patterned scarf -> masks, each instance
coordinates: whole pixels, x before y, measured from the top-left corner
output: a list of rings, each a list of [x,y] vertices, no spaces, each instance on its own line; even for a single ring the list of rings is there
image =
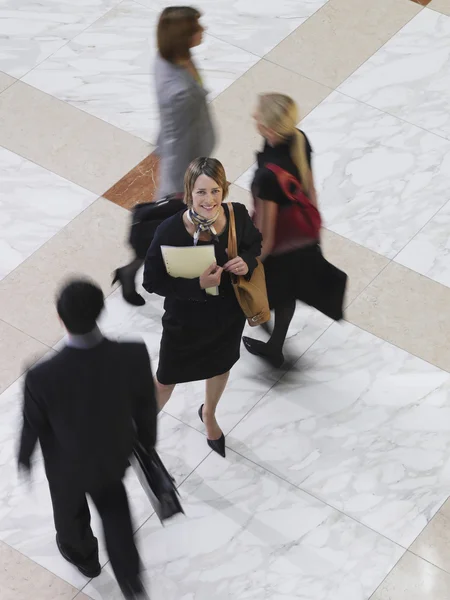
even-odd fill
[[[196,246],[198,242],[200,234],[203,232],[208,232],[216,243],[218,239],[217,233],[213,225],[219,216],[220,214],[220,208],[217,212],[212,218],[208,219],[200,215],[190,208],[187,215],[190,222],[194,225],[195,229],[194,238],[194,246]]]

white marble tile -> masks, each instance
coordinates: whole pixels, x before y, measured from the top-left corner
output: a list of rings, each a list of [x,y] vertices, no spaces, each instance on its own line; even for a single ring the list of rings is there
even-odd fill
[[[0,70],[19,78],[64,45],[118,3],[120,0],[82,0],[75,2],[56,0],[3,0],[0,9],[0,37],[3,41],[0,53]]]
[[[0,396],[0,539],[52,572],[80,589],[86,584],[86,579],[60,556],[55,544],[55,535],[48,484],[44,472],[41,453],[37,451],[33,468],[31,486],[18,478],[16,466],[16,452],[21,422],[22,388],[23,382],[22,377]],[[203,435],[166,414],[162,414],[159,420],[158,435],[158,451],[164,463],[175,479],[178,485],[182,483],[210,452]],[[128,470],[125,480],[135,528],[139,528],[153,513],[150,503],[132,469]],[[100,519],[91,504],[93,529],[100,541],[100,559],[103,565],[107,560]]]
[[[249,354],[242,344],[240,361],[233,367],[229,382],[217,409],[217,418],[225,434],[228,434],[245,415],[270,389],[283,374],[285,368],[289,368],[326,329],[332,323],[329,319],[307,307],[298,304],[297,311],[292,323],[284,349],[287,365],[280,370],[269,368],[266,363]],[[197,412],[200,404],[204,402],[204,382],[194,382],[178,385],[164,410],[190,426],[204,432],[204,427],[198,417]],[[247,327],[244,334],[259,339],[263,339],[267,337],[261,329]]]
[[[208,33],[235,46],[256,54],[261,57],[266,54],[298,27],[309,17],[326,3],[326,0],[280,0],[275,3],[270,0],[261,0],[257,3],[253,0],[197,0],[194,5],[203,13],[202,21],[206,26]],[[174,4],[169,0],[136,0],[158,12],[164,8]]]
[[[425,8],[338,88],[342,92],[430,131],[450,139],[450,46],[448,42],[450,35],[450,17]]]
[[[116,290],[107,300],[105,312],[100,323],[103,332],[110,337],[121,339],[140,339],[146,343],[155,374],[158,366],[159,348],[162,333],[161,318],[163,314],[163,298],[143,292],[148,304],[138,308],[129,305],[123,301],[120,290]],[[229,432],[274,384],[285,371],[271,369],[263,362],[249,354],[242,345],[240,361],[232,369],[230,380],[218,408],[218,419],[225,433]],[[285,349],[287,367],[291,366],[330,325],[333,321],[310,308],[299,304],[288,333]],[[200,404],[204,402],[204,381],[179,384],[165,408],[166,412],[199,431],[204,432],[204,427],[197,414]],[[246,327],[245,335],[265,340],[265,335],[261,328]],[[142,281],[139,274],[136,281]]]
[[[450,202],[448,202],[436,215],[411,241],[396,257],[395,261],[436,281],[450,288]]]
[[[366,600],[404,552],[401,548],[230,451],[226,460],[214,455],[209,456],[181,488],[183,506],[187,517],[170,522],[164,531],[153,518],[138,533],[151,596],[155,600],[204,599],[213,597],[219,600],[269,599],[348,600]],[[106,571],[103,576],[91,582],[85,592],[96,600],[119,600],[120,596],[111,576]]]
[[[75,217],[97,199],[96,195],[29,161],[3,148],[0,148],[0,280],[13,270]]]
[[[155,30],[158,13],[131,0],[125,0],[26,76],[24,81],[99,118],[148,141],[155,142],[158,131],[158,114],[153,81],[153,65],[155,50]],[[196,51],[197,62],[212,100],[257,62],[258,58],[252,54],[209,36],[205,36],[205,43]]]
[[[302,370],[285,376],[228,436],[228,444],[238,452],[407,548],[450,494],[450,374],[443,371],[349,324],[334,324],[301,359]]]
[[[450,170],[450,142],[341,94],[334,92],[302,121],[302,127],[310,139],[314,152],[314,172],[320,205],[324,218],[324,223],[327,228],[389,258],[393,258],[448,200],[448,174]]]

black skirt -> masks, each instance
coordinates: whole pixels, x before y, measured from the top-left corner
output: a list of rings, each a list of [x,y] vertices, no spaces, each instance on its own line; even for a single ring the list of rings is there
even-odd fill
[[[345,293],[347,281],[347,275],[325,259],[318,244],[314,244],[282,255],[268,256],[264,263],[268,295],[270,307],[274,309],[294,299],[299,300],[315,308],[327,316],[335,320],[342,320]]]
[[[176,315],[178,311],[165,313],[162,320],[163,330],[160,348],[159,364],[157,372],[157,378],[160,383],[165,385],[209,379],[229,371],[239,359],[241,338],[245,323],[245,317],[235,298],[222,298],[218,297],[205,302],[202,318],[192,319],[187,324],[185,316],[182,321]]]

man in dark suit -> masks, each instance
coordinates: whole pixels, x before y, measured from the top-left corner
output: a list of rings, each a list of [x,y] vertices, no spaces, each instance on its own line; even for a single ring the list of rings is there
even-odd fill
[[[101,569],[98,556],[98,544],[90,526],[90,514],[85,494],[90,495],[101,517],[107,549],[113,570],[126,599],[148,599],[140,579],[140,561],[135,541],[126,491],[122,481],[134,446],[138,442],[147,450],[152,450],[156,442],[157,407],[149,357],[144,343],[120,343],[104,338],[96,324],[105,304],[101,288],[86,280],[75,280],[64,287],[57,301],[58,313],[68,332],[68,343],[57,355],[29,370],[26,376],[24,394],[23,424],[18,460],[20,469],[30,472],[31,458],[38,439],[41,446],[52,500],[58,549],[64,558],[73,564],[88,578],[99,576]]]

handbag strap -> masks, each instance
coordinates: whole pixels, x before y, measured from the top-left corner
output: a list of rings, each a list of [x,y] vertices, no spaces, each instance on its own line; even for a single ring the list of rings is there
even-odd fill
[[[238,255],[237,238],[236,233],[235,218],[234,209],[231,202],[227,204],[229,216],[229,224],[228,247],[228,259],[232,259],[237,257]]]

